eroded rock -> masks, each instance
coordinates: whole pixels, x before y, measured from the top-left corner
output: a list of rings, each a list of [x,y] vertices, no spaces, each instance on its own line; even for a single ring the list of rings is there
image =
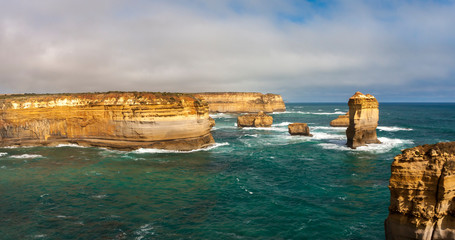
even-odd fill
[[[214,92],[212,93],[195,93],[194,95],[199,98],[207,102],[209,106],[209,111],[212,113],[257,113],[262,111],[267,113],[278,112],[284,112],[286,109],[284,102],[281,96],[277,94],[266,94],[251,92]]]
[[[312,136],[314,135],[310,134],[310,130],[307,124],[305,123],[293,123],[288,125],[288,130],[291,135],[299,135],[308,136]]]
[[[237,126],[240,127],[270,127],[273,123],[273,117],[266,114],[262,112],[260,112],[256,114],[250,114],[242,115],[237,118]]]
[[[360,146],[373,143],[381,143],[377,138],[376,128],[378,124],[379,116],[378,102],[375,97],[369,94],[365,95],[360,92],[356,92],[349,100],[348,104],[349,106],[349,125],[346,131],[347,139],[347,146],[354,149]]]
[[[390,197],[389,215],[385,222],[386,238],[390,240],[409,239],[423,239],[427,240],[440,239],[455,239],[455,142],[444,142],[432,145],[425,145],[403,150],[401,154],[395,157],[394,161],[391,168],[391,176],[389,186],[391,196]]]
[[[210,132],[210,124],[207,104],[188,94],[168,93],[132,92],[110,92],[108,93],[53,94],[28,94],[0,96],[0,146],[53,145],[64,143],[76,143],[81,145],[103,147],[126,150],[141,148],[155,148],[175,150],[191,150],[207,146],[215,142]]]
[[[330,122],[330,126],[335,127],[348,127],[349,125],[349,112],[344,115],[340,115],[335,119]]]

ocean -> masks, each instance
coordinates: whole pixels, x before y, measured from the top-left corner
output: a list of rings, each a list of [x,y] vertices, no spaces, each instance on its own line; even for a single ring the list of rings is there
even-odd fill
[[[129,152],[64,145],[56,147],[0,148],[0,239],[296,239],[384,239],[384,221],[388,215],[390,164],[401,149],[444,141],[455,141],[455,103],[380,103],[380,118],[377,133],[382,144],[374,144],[353,150],[346,147],[345,128],[330,128],[329,122],[349,110],[347,104],[289,103],[286,112],[273,114],[275,124],[270,128],[236,128],[236,114],[216,114],[211,116],[217,121],[212,133],[217,144],[207,149],[184,152],[144,149]],[[314,137],[290,136],[287,131],[287,125],[294,122],[307,122]]]

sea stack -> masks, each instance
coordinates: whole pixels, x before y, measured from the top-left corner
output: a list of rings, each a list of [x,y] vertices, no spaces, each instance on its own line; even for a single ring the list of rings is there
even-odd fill
[[[347,146],[354,149],[360,146],[373,143],[381,143],[377,138],[376,128],[378,124],[379,116],[378,102],[375,97],[369,94],[364,95],[360,92],[356,92],[348,101],[349,109],[349,125],[346,131],[347,141]]]
[[[240,127],[270,127],[273,123],[273,117],[266,114],[262,112],[260,112],[256,114],[248,114],[239,116],[237,120],[237,126]]]
[[[349,112],[344,115],[339,115],[338,118],[335,119],[330,122],[330,126],[335,127],[348,127],[349,125]]]
[[[199,98],[207,102],[209,106],[210,113],[257,113],[262,111],[267,113],[278,112],[284,112],[286,109],[284,102],[281,96],[277,94],[270,94],[272,93],[265,94],[254,92],[214,92],[210,93],[195,93],[194,95]]]
[[[455,142],[444,142],[432,145],[425,145],[403,150],[401,154],[395,157],[391,169],[391,175],[389,187],[390,191],[390,198],[389,215],[385,222],[385,229],[386,239],[392,240],[409,239],[422,239],[426,240],[445,239],[455,239]]]
[[[209,119],[208,104],[189,94],[168,93],[132,92],[111,92],[107,93],[53,94],[28,94],[0,96],[0,146],[18,146],[57,145],[63,143],[73,143],[86,146],[104,147],[123,150],[131,150],[141,148],[154,148],[174,150],[191,150],[205,147],[215,143],[211,134],[211,124]]]
[[[288,130],[291,136],[292,135],[296,135],[311,136],[309,137],[313,136],[310,132],[308,125],[305,123],[293,123],[288,125]]]

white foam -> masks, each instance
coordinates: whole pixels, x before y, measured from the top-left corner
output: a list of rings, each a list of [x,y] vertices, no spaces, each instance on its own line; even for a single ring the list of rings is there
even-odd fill
[[[203,151],[208,151],[222,146],[226,146],[230,144],[227,142],[223,142],[225,143],[216,143],[208,147],[204,148],[187,151],[173,150],[158,149],[146,148],[141,148],[134,151],[132,152],[141,154],[144,153],[187,153]]]
[[[288,111],[284,112],[275,112],[272,114],[306,114],[323,115],[343,115],[347,113],[342,111],[328,112],[317,112],[299,111]],[[321,109],[320,111],[322,111]]]
[[[311,132],[312,131],[317,130],[329,130],[342,132],[346,131],[347,127],[338,127],[322,126],[313,126],[315,127],[310,127]]]
[[[313,136],[314,139],[320,140],[329,139],[342,140],[346,139],[346,136],[344,135],[337,134],[333,134],[322,132],[311,132],[310,130],[310,132]]]
[[[330,112],[332,113],[328,112],[322,112],[314,113],[310,113],[308,114],[323,115],[343,115],[347,113],[345,112],[338,111],[334,112]]]
[[[236,116],[231,114],[221,113],[217,113],[215,114],[209,114],[210,117],[215,119],[216,118],[236,118]]]
[[[258,136],[258,134],[247,134],[244,136],[253,137],[257,138]]]
[[[0,153],[0,157],[7,155],[9,153],[1,152]]]
[[[43,156],[42,155],[34,154],[24,154],[20,155],[13,155],[9,157],[11,158],[22,159],[37,158],[43,158]]]
[[[82,148],[86,148],[86,147],[76,144],[66,143],[68,144],[60,144],[55,147],[69,147]]]
[[[403,128],[394,126],[390,127],[386,126],[378,126],[377,129],[379,129],[381,131],[387,131],[391,132],[402,131],[413,131],[413,129],[411,128]]]
[[[353,149],[350,148],[345,145],[345,142],[331,143],[323,143],[317,144],[320,146],[325,149],[327,149],[343,151],[364,152],[383,153],[387,152],[391,150],[396,147],[409,144],[413,144],[413,141],[404,139],[393,139],[382,137],[377,139],[382,142],[379,144],[370,144]]]
[[[287,127],[289,124],[293,124],[290,122],[281,122],[283,123],[272,124],[272,127],[285,126]]]
[[[288,130],[287,128],[271,127],[244,127],[241,129],[246,130],[259,130],[272,131],[287,132]]]
[[[147,224],[140,226],[140,228],[134,232],[137,236],[138,235],[135,239],[137,240],[141,240],[147,236],[149,234],[153,235],[156,234],[152,231],[150,231],[154,229],[154,227],[150,224]]]

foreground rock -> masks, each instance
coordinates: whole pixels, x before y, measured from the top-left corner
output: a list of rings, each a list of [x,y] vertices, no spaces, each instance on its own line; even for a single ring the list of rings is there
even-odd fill
[[[427,240],[436,239],[455,239],[455,142],[447,142],[430,145],[424,145],[402,151],[402,154],[395,157],[391,170],[392,170],[389,187],[391,195],[390,200],[389,215],[385,222],[386,239],[423,239]]]
[[[1,96],[0,101],[0,146],[51,145],[56,145],[62,143],[73,143],[88,146],[106,147],[116,149],[128,150],[140,148],[155,148],[175,150],[190,150],[205,147],[215,142],[210,132],[210,124],[207,104],[189,94],[150,93],[128,92],[111,92],[105,93],[35,95],[19,95]]]
[[[249,114],[243,115],[238,117],[237,122],[237,126],[240,127],[270,127],[273,123],[273,117],[266,114],[262,112],[260,112],[256,114]]]
[[[267,113],[276,112],[284,112],[286,109],[284,102],[281,96],[277,94],[267,94],[248,92],[217,92],[215,93],[199,93],[193,94],[197,97],[205,101],[209,104],[209,111],[212,113],[257,113],[262,111]]]
[[[338,118],[335,119],[330,122],[330,126],[335,127],[348,127],[349,125],[349,112],[344,115],[339,115]]]
[[[360,146],[373,143],[381,143],[377,138],[376,128],[378,124],[379,116],[378,102],[375,97],[369,94],[365,95],[360,92],[356,92],[349,100],[348,104],[349,106],[349,125],[346,131],[347,139],[347,146],[354,149]]]
[[[308,125],[305,123],[293,123],[288,125],[288,130],[291,135],[300,135],[309,136],[313,136],[310,132]]]

